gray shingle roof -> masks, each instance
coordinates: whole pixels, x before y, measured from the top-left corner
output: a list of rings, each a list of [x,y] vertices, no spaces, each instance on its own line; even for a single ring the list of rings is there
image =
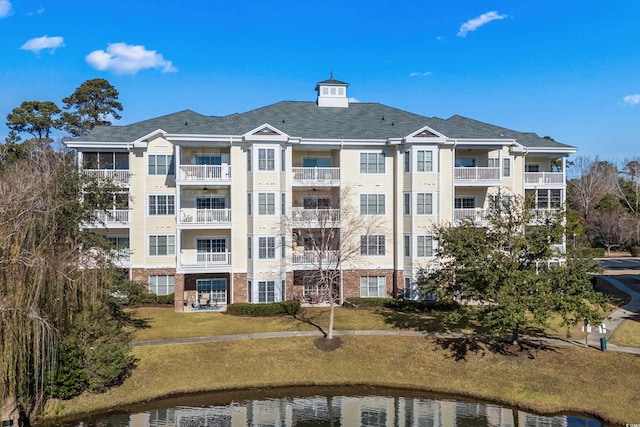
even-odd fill
[[[571,148],[570,146],[540,137],[534,133],[523,133],[456,115],[446,119],[426,117],[376,103],[350,103],[349,108],[327,107],[319,107],[313,102],[284,101],[242,113],[225,116],[206,116],[187,110],[123,126],[97,127],[81,141],[108,142],[132,142],[156,130],[161,129],[171,134],[222,135],[242,135],[265,124],[269,124],[290,136],[306,139],[368,139],[385,140],[391,138],[403,138],[426,126],[451,138],[460,139],[514,139],[519,143],[528,147]]]

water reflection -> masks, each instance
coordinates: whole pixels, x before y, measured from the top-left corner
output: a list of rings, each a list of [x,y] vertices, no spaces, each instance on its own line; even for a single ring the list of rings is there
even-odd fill
[[[101,416],[67,425],[105,427],[109,426],[152,427],[176,426],[183,427],[236,426],[414,426],[418,427],[479,426],[511,427],[532,426],[601,426],[598,421],[577,416],[542,416],[489,404],[441,399],[429,399],[418,397],[378,396],[345,396],[316,395],[305,397],[281,397],[234,401],[230,403],[194,406],[180,405],[168,408]]]

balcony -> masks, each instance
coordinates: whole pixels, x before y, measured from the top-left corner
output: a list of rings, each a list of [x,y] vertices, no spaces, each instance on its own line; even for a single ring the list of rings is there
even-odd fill
[[[537,208],[535,209],[531,209],[530,212],[531,218],[530,223],[533,225],[539,224],[543,224],[547,221],[552,221],[558,218],[558,215],[562,213],[562,210],[559,208]]]
[[[127,169],[83,169],[83,174],[87,177],[95,179],[99,181],[110,181],[118,185],[124,186],[128,186],[130,183],[130,171]]]
[[[111,209],[113,210],[101,211],[95,213],[96,217],[96,222],[88,225],[88,227],[95,228],[109,227],[114,228],[123,227],[127,227],[130,225],[129,218],[129,209]]]
[[[339,251],[334,250],[318,252],[320,251],[294,251],[292,255],[292,264],[295,266],[302,267],[303,269],[318,268],[321,263],[323,267],[335,267],[339,259]]]
[[[231,267],[231,252],[198,252],[193,257],[193,253],[186,253],[180,260],[180,270],[187,273],[192,272],[217,271],[228,271]]]
[[[293,186],[312,186],[316,187],[321,186],[340,186],[340,168],[334,167],[292,167],[293,177]]]
[[[185,208],[180,210],[180,214],[178,220],[178,225],[210,226],[215,227],[219,226],[223,227],[227,227],[231,225],[231,209],[207,209]]]
[[[226,165],[180,165],[178,169],[178,180],[184,183],[200,183],[204,182],[227,183],[231,183],[231,170],[230,166],[225,164]]]
[[[314,228],[327,226],[328,227],[334,227],[339,226],[341,212],[340,209],[334,209],[330,208],[324,209],[307,209],[296,207],[292,208],[292,221],[294,227],[314,227]]]
[[[500,168],[496,167],[454,167],[454,181],[456,184],[489,185],[501,184]]]
[[[564,174],[561,172],[525,172],[525,186],[550,185],[563,185],[565,182]]]
[[[474,224],[479,225],[483,225],[487,223],[487,218],[488,210],[481,208],[463,208],[461,209],[454,209],[454,223],[457,224],[464,220],[470,219]]]

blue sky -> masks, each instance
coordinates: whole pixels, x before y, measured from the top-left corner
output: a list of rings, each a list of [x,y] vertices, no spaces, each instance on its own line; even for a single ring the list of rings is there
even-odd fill
[[[579,153],[617,161],[640,154],[640,0],[613,1],[436,1],[424,0],[314,1],[175,1],[0,0],[0,141],[7,136],[6,115],[26,100],[53,101],[58,104],[86,79],[105,78],[119,90],[123,118],[113,124],[126,124],[186,109],[209,115],[225,115],[249,110],[283,100],[315,101],[315,83],[333,76],[350,84],[348,95],[362,102],[377,102],[430,117],[446,118],[456,114],[521,131],[531,131],[579,148]]]

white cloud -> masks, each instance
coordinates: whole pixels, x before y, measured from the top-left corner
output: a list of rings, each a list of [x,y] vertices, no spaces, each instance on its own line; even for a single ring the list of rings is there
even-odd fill
[[[636,105],[640,103],[640,94],[634,94],[632,95],[628,95],[623,97],[623,101],[627,104],[632,106]]]
[[[28,16],[41,15],[44,13],[45,9],[42,7],[41,7],[34,12],[30,12],[27,14]]]
[[[45,35],[45,36],[34,38],[29,40],[23,44],[20,48],[24,50],[29,50],[37,54],[42,50],[46,49],[50,49],[52,54],[56,48],[64,46],[64,41],[63,37],[57,36],[53,37],[49,37]]]
[[[10,1],[8,0],[0,0],[0,18],[3,18],[8,16],[12,14],[12,6]]]
[[[138,45],[129,45],[125,43],[111,43],[106,50],[97,50],[92,52],[86,56],[86,61],[93,67],[99,70],[107,70],[122,74],[134,74],[143,69],[152,68],[161,68],[163,73],[170,72],[177,72],[171,61],[164,59],[162,55],[153,50],[146,50],[144,46]]]
[[[431,75],[433,73],[430,71],[426,72],[412,72],[408,75],[411,77],[426,77]]]
[[[461,26],[457,35],[459,37],[466,37],[467,33],[471,31],[474,31],[480,27],[494,20],[499,20],[504,19],[509,16],[505,14],[500,14],[496,11],[490,11],[466,22]]]

